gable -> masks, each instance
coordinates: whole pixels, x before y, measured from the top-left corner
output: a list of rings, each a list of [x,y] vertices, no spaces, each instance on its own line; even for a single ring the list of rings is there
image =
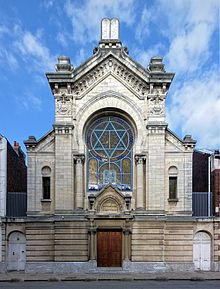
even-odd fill
[[[148,92],[149,87],[146,81],[138,75],[135,71],[124,64],[118,59],[114,55],[110,55],[96,66],[87,72],[78,80],[74,82],[73,87],[73,91],[77,98],[80,99],[85,96],[88,92],[90,90],[106,77],[109,75],[112,75],[122,83],[130,90],[140,99],[144,99],[145,96]]]
[[[167,152],[184,152],[185,150],[185,146],[184,146],[182,141],[173,133],[169,130],[167,130],[166,133],[165,150]]]
[[[123,194],[122,194],[115,188],[111,185],[109,185],[106,187],[96,195],[95,206],[95,211],[96,209],[97,213],[103,214],[111,214],[120,213],[125,210],[125,202]]]
[[[108,74],[100,78],[97,82],[93,84],[88,88],[85,91],[82,95],[82,97],[87,97],[87,95],[89,99],[92,97],[97,98],[100,93],[102,94],[106,94],[111,91],[110,95],[115,94],[123,96],[128,100],[133,102],[137,107],[137,98],[142,101],[142,99],[139,94],[128,85],[124,80],[117,76],[111,73],[108,73]]]
[[[55,146],[54,133],[53,131],[49,133],[43,137],[39,140],[37,145],[35,149],[36,152],[41,152],[54,153],[55,151]]]

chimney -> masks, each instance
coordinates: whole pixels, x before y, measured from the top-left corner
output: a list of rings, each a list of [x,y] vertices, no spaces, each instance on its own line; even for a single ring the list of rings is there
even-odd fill
[[[20,147],[18,142],[16,141],[14,141],[14,148],[15,152],[19,155],[19,149]]]

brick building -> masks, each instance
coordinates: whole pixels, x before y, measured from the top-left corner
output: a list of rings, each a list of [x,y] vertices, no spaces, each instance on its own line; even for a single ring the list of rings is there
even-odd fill
[[[13,148],[8,141],[4,136],[0,135],[0,234],[1,238],[0,247],[0,260],[2,260],[2,245],[4,248],[5,242],[4,236],[5,232],[5,222],[6,218],[22,217],[26,216],[27,204],[27,168],[25,162],[25,155],[22,151],[19,145],[15,140]],[[1,262],[0,267],[1,269]],[[3,252],[4,255],[4,249]]]
[[[120,267],[123,271],[134,272],[195,270],[219,270],[218,219],[197,217],[192,215],[192,167],[195,142],[189,134],[181,139],[168,128],[165,105],[166,99],[174,74],[166,71],[161,57],[153,57],[146,69],[129,57],[127,48],[122,45],[119,36],[119,23],[117,19],[103,19],[102,24],[101,40],[92,57],[77,68],[72,67],[69,57],[59,56],[55,72],[46,74],[55,102],[55,122],[52,130],[38,140],[33,135],[25,142],[28,156],[28,202],[26,219],[17,218],[14,222],[6,222],[4,251],[8,257],[2,261],[8,269],[25,270],[29,272],[81,272],[102,271],[104,267]],[[14,245],[18,245],[16,251],[20,255],[25,251],[27,257],[22,264],[15,264],[10,258],[13,252]],[[19,244],[15,243],[18,237]]]

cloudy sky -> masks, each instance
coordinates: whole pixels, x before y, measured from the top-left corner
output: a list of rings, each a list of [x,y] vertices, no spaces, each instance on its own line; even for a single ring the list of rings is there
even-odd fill
[[[121,25],[120,37],[124,45],[128,47],[130,56],[147,68],[151,56],[159,55],[163,57],[167,72],[175,72],[175,77],[167,97],[167,119],[169,126],[178,136],[182,137],[186,134],[192,134],[193,138],[197,140],[197,148],[220,148],[220,142],[220,0],[214,0],[51,0],[0,0],[0,133],[7,137],[11,144],[15,139],[21,144],[30,135],[34,135],[39,138],[52,128],[54,117],[54,108],[53,97],[51,93],[44,72],[53,71],[59,55],[66,55],[70,57],[75,68],[90,57],[100,38],[100,20],[104,17],[115,17],[119,18]]]

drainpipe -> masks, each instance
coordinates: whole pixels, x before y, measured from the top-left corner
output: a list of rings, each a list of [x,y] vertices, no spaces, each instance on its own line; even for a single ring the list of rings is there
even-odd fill
[[[209,155],[208,160],[208,217],[212,216],[211,215],[211,184],[210,180],[211,176],[211,155]]]

